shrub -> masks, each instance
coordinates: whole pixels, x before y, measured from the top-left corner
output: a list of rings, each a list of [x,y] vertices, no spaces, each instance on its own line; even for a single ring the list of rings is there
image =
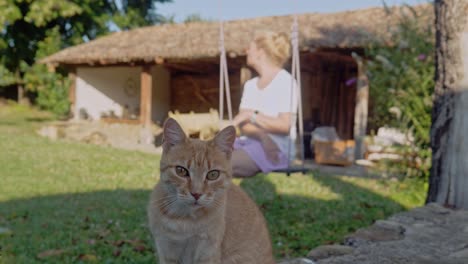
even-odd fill
[[[401,10],[401,18],[396,26],[390,28],[392,46],[384,45],[379,41],[370,45],[366,50],[366,54],[372,59],[368,64],[368,71],[370,82],[370,98],[372,105],[372,110],[369,116],[369,126],[375,128],[387,125],[399,128],[405,132],[412,135],[414,139],[410,147],[400,149],[400,153],[404,155],[404,162],[396,165],[396,171],[412,176],[428,177],[429,173],[431,156],[430,145],[430,136],[432,101],[432,97],[434,86],[434,38],[434,26],[429,23],[423,26],[426,14],[418,15],[411,7],[407,6]]]

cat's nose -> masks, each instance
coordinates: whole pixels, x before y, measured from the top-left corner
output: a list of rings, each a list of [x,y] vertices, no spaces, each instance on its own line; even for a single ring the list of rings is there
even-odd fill
[[[196,199],[194,200],[199,200],[199,199],[202,194],[196,193],[191,193],[191,195]]]

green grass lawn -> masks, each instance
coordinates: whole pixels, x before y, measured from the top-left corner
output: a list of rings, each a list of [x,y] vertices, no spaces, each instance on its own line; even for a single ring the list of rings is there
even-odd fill
[[[82,262],[111,263],[154,263],[153,244],[146,224],[146,206],[150,190],[158,180],[159,157],[154,155],[63,141],[52,141],[35,135],[34,130],[50,117],[46,114],[20,106],[2,106],[0,110],[0,228],[7,228],[10,232],[0,231],[0,263],[78,263]],[[277,258],[302,256],[315,246],[341,241],[346,234],[399,211],[422,205],[425,197],[426,189],[425,184],[416,180],[395,181],[332,175],[311,174],[287,176],[273,173],[235,181],[254,198],[266,216]]]

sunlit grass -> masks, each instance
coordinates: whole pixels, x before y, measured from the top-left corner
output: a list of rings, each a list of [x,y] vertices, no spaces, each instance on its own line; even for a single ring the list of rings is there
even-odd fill
[[[136,152],[63,141],[53,141],[37,136],[34,132],[44,120],[50,120],[49,114],[14,105],[14,107],[0,107],[0,226],[11,230],[12,234],[0,235],[0,263],[64,263],[93,261],[99,263],[154,263],[153,246],[146,224],[146,208],[149,192],[158,179],[159,156]],[[399,211],[420,205],[424,202],[425,188],[421,182],[414,180],[399,181],[313,174],[304,175],[296,174],[289,177],[283,174],[273,173],[235,181],[251,195],[264,213],[268,223],[277,258],[300,256],[317,245],[341,241],[346,234]]]

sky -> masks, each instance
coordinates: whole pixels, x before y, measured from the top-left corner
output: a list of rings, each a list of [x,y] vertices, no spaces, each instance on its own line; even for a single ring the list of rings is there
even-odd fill
[[[165,16],[175,15],[175,22],[181,22],[188,16],[192,14],[197,14],[206,19],[218,20],[222,17],[225,20],[231,20],[264,16],[283,15],[298,13],[324,12],[326,13],[380,6],[383,6],[383,0],[172,0],[174,3],[166,3],[157,5],[157,12]],[[400,5],[405,3],[412,5],[426,3],[426,0],[386,0],[387,5]]]

